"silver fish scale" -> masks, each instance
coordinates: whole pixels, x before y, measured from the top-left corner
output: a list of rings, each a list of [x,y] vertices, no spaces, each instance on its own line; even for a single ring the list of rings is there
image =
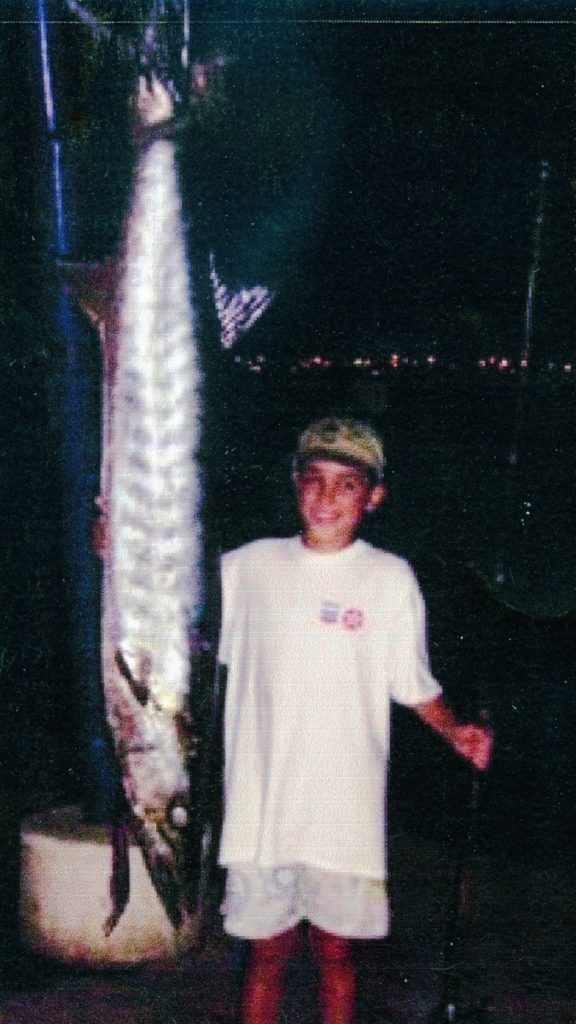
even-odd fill
[[[117,372],[112,401],[110,507],[111,543],[110,580],[117,648],[132,679],[146,686],[156,706],[175,713],[184,707],[189,681],[189,631],[202,612],[202,541],[199,516],[202,488],[195,457],[200,435],[199,398],[201,375],[197,361],[192,308],[173,141],[163,139],[155,141],[140,155],[124,253],[125,266],[121,290]]]

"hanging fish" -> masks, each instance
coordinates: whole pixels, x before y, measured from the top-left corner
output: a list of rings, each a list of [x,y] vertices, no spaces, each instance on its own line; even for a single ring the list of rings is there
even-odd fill
[[[113,729],[125,790],[150,875],[176,928],[187,922],[190,902],[187,840],[191,821],[190,792],[190,760],[197,756],[197,746],[187,709],[191,646],[201,622],[204,605],[204,550],[202,530],[202,479],[197,465],[201,430],[202,376],[198,361],[197,321],[190,292],[191,275],[185,244],[174,141],[161,128],[172,119],[171,93],[156,79],[141,79],[137,102],[141,125],[153,135],[139,156],[124,251],[124,267],[119,293],[115,376],[111,396],[108,478],[110,546],[105,572],[105,646],[103,672],[108,717]],[[231,342],[230,325],[244,326],[241,303],[227,322],[225,343]]]
[[[206,672],[206,652],[198,633],[204,609],[204,541],[202,527],[202,478],[197,464],[201,432],[202,381],[197,342],[198,325],[191,288],[192,273],[186,246],[172,125],[173,102],[170,90],[154,76],[141,78],[135,103],[140,147],[121,258],[101,265],[69,265],[62,268],[70,287],[102,334],[104,356],[103,449],[100,507],[105,530],[100,542],[104,562],[102,641],[102,673],[106,709],[130,814],[130,825],[138,838],[152,881],[174,926],[186,930],[195,900],[191,890],[190,833],[194,815],[189,781],[198,760],[198,740],[188,711],[190,675]],[[267,307],[273,295],[265,289],[244,289],[239,298],[220,282],[210,258],[215,303],[221,324],[221,341],[226,347]],[[109,934],[118,921],[130,896],[125,828],[116,826],[111,913],[104,927]]]
[[[106,485],[110,539],[104,572],[103,677],[107,711],[135,828],[151,877],[176,928],[184,924],[188,916],[186,838],[190,820],[189,760],[197,751],[188,712],[191,630],[199,624],[203,607],[203,544],[201,522],[202,485],[197,456],[200,437],[201,373],[198,363],[195,319],[192,306],[173,139],[158,137],[142,147],[136,167],[132,205],[128,219],[119,292],[115,377],[111,392]],[[172,114],[170,94],[155,79],[149,85],[141,77],[137,103],[141,123],[150,126],[168,121]]]

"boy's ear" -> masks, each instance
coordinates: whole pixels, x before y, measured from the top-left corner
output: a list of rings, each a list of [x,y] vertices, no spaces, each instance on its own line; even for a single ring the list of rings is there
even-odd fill
[[[367,513],[375,511],[385,498],[387,493],[387,490],[384,484],[379,483],[373,487],[368,500],[365,506],[365,510]]]

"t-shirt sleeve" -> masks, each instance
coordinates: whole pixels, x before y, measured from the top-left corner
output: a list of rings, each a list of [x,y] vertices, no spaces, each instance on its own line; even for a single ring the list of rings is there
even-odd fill
[[[418,583],[411,569],[406,587],[399,602],[398,617],[393,646],[393,669],[391,683],[391,695],[397,702],[410,706],[432,700],[442,692],[441,687],[430,671],[427,644],[425,604]]]

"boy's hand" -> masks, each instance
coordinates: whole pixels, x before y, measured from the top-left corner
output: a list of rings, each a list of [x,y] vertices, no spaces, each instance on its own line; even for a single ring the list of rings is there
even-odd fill
[[[488,725],[470,723],[462,724],[456,718],[441,696],[431,701],[416,705],[413,709],[420,719],[443,737],[454,750],[458,754],[474,766],[478,771],[485,771],[490,763],[494,741],[494,735],[492,730]]]
[[[451,744],[456,753],[468,761],[479,771],[485,771],[488,767],[491,759],[494,741],[493,731],[488,727],[475,724],[459,724],[454,727],[451,734],[446,737]]]

